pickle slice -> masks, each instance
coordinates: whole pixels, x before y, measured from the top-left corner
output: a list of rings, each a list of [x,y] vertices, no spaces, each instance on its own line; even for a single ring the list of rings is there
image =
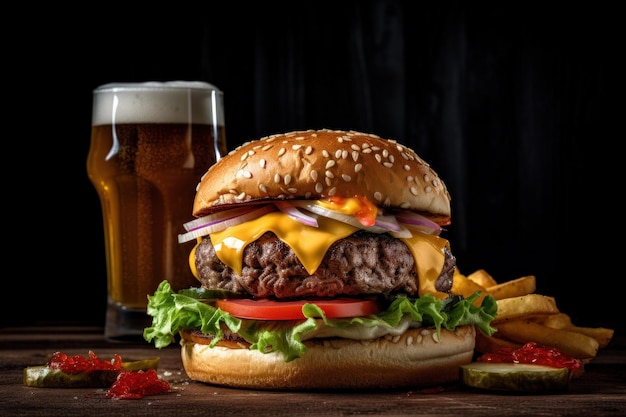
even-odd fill
[[[58,369],[52,369],[44,365],[40,366],[34,366],[25,368],[23,374],[23,381],[24,385],[33,387],[56,388],[108,388],[115,382],[120,372],[119,370],[97,370],[73,374],[67,373]],[[159,357],[144,360],[127,362],[123,362],[123,369],[129,371],[136,371],[152,369],[158,369]]]
[[[473,363],[460,366],[460,379],[463,384],[471,387],[488,390],[526,392],[550,392],[567,390],[570,379],[570,370],[566,368],[557,368],[539,365],[527,364],[473,362]]]
[[[74,388],[97,387],[109,387],[115,382],[120,371],[116,370],[97,370],[85,373],[70,374],[57,369],[52,369],[44,365],[24,368],[23,379],[24,385],[33,387],[56,388]]]
[[[133,371],[139,371],[141,370],[146,371],[150,369],[155,369],[157,371],[160,359],[158,356],[154,358],[136,361],[127,362],[123,362],[123,366],[124,370]]]

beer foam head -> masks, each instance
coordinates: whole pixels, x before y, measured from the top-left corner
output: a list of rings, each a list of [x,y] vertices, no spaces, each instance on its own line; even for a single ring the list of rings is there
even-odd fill
[[[105,84],[98,87],[93,91],[92,125],[118,124],[129,123],[187,123],[208,124],[220,126],[224,126],[223,93],[218,88],[209,83],[198,81],[170,81],[166,82],[118,83]]]

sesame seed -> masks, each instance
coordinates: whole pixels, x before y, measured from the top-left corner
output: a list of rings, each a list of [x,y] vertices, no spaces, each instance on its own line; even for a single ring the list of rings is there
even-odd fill
[[[399,341],[400,337],[399,335],[395,335],[394,337],[393,335],[392,341],[393,343],[397,343]]]
[[[336,192],[336,188],[334,187],[332,188],[328,191],[328,195],[330,196],[334,196]]]
[[[410,208],[410,203],[408,202],[402,202],[400,205],[401,208],[406,209]]]
[[[371,153],[372,152],[372,148],[366,148],[368,149],[364,149],[360,152],[367,154]]]
[[[408,346],[409,346],[413,344],[413,338],[412,336],[408,336],[406,340],[407,347]]]
[[[287,185],[290,183],[292,178],[291,175],[287,174],[286,176],[285,174],[284,180],[284,184]]]
[[[382,156],[381,158],[380,154],[375,154],[375,159],[378,160],[376,161],[380,163],[382,160]]]
[[[288,188],[287,191],[292,194],[298,193],[296,192],[298,191],[297,188],[295,188],[291,187],[293,188]]]
[[[403,167],[405,171],[410,171],[410,169],[411,169],[409,165],[404,165]]]
[[[311,154],[313,150],[311,146],[308,146],[305,150],[305,154],[309,155]]]
[[[432,335],[432,339],[436,342],[438,343],[440,340],[438,335],[437,332],[433,332]]]
[[[411,186],[413,187],[410,187],[410,191],[412,193],[410,194],[417,195],[419,194],[418,190],[415,186]]]
[[[360,151],[361,150],[360,146],[359,146],[356,144],[352,144],[351,146],[351,150],[352,149],[356,151]]]
[[[303,146],[300,144],[296,144],[292,145],[292,150],[298,150]]]
[[[414,181],[414,177],[410,175],[406,177],[406,181],[408,182],[412,182]]]
[[[348,155],[348,151],[347,150],[343,150],[341,153],[341,158],[343,159],[347,159]]]
[[[318,177],[318,172],[316,170],[312,170],[310,173],[310,177],[315,181],[317,181]]]
[[[315,185],[315,190],[319,195],[323,190],[323,185],[319,182],[318,181]]]
[[[259,165],[262,167],[260,168],[265,168],[266,166],[266,161],[265,159],[261,159],[259,162]]]
[[[326,170],[328,171],[325,171],[325,176],[328,178],[334,178],[334,174],[329,170]]]
[[[428,194],[429,193],[432,191],[432,187],[428,186],[425,188],[425,190]]]
[[[323,156],[327,158],[330,156],[329,152],[327,150],[323,150],[322,153]]]
[[[245,192],[243,192],[241,193],[235,197],[235,199],[240,200],[244,200],[246,196]]]
[[[325,182],[327,186],[331,186],[332,184],[332,179],[327,177],[325,178]]]
[[[272,147],[272,145],[268,144],[262,147],[263,152],[264,151],[266,151]]]
[[[351,181],[351,176],[350,176],[346,174],[342,174],[342,179],[347,182]]]
[[[340,159],[342,154],[342,150],[341,149],[337,149],[335,152],[335,157],[336,159]]]
[[[245,171],[241,171],[242,175],[246,178],[252,178],[252,173],[250,171],[244,170]]]
[[[276,183],[280,183],[281,181],[281,176],[279,174],[275,174],[274,177],[274,182]]]
[[[353,151],[352,153],[352,157],[353,161],[357,162],[356,161],[358,160],[360,153],[356,151]]]
[[[354,169],[354,171],[355,173],[360,171],[362,168],[362,164],[358,163],[359,164],[355,164]]]
[[[392,168],[393,167],[393,163],[389,162],[384,162],[383,165],[384,166],[388,168]]]
[[[336,162],[333,160],[328,160],[325,166],[326,169],[332,168],[331,167],[335,166]]]
[[[377,201],[381,201],[382,199],[382,194],[380,192],[376,192],[374,193],[374,197]]]
[[[423,340],[423,336],[422,335],[418,335],[416,341],[419,344],[421,344]]]
[[[423,178],[424,180],[424,182],[430,182],[430,176],[427,174],[425,174]]]
[[[259,183],[258,187],[263,193],[267,193],[267,186],[266,188],[265,184]]]
[[[286,150],[285,148],[281,148],[278,153],[278,157],[279,157],[285,154]]]
[[[388,150],[384,149],[383,152],[383,157],[387,158],[389,155],[389,154]]]
[[[431,332],[427,329],[422,329],[420,333],[424,336],[428,336],[430,333]]]

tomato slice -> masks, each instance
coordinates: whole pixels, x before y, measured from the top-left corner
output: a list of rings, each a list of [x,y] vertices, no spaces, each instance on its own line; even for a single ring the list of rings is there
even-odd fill
[[[234,316],[239,318],[263,320],[293,320],[306,318],[301,311],[304,304],[315,304],[323,310],[327,318],[357,317],[377,313],[379,310],[377,303],[370,300],[366,300],[346,298],[337,298],[339,299],[317,300],[279,301],[264,299],[255,300],[249,299],[217,299],[216,306]]]

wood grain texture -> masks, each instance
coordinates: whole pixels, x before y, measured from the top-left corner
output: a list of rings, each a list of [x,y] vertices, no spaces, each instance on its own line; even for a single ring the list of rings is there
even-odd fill
[[[508,395],[477,391],[454,384],[430,389],[365,392],[306,392],[296,393],[231,389],[207,385],[189,380],[182,367],[179,347],[172,346],[159,351],[147,344],[112,344],[105,342],[99,328],[26,328],[0,330],[0,416],[48,416],[53,415],[74,416],[109,415],[142,416],[149,415],[170,416],[243,415],[304,416],[315,415],[322,416],[359,414],[382,415],[502,416],[571,415],[592,416],[623,416],[626,412],[626,351],[623,344],[601,351],[597,358],[586,367],[586,375],[572,382],[568,391],[561,394],[535,395]],[[22,383],[22,372],[24,367],[44,364],[50,354],[58,350],[71,354],[86,354],[91,349],[102,358],[112,357],[114,353],[120,354],[125,361],[157,356],[161,358],[158,374],[171,383],[171,393],[135,400],[114,400],[105,398],[103,389],[65,389],[25,387]]]

